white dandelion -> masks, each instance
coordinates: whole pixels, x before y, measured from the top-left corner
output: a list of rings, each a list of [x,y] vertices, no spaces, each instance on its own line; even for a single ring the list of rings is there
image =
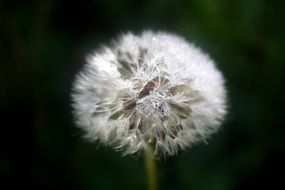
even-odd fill
[[[173,155],[199,141],[206,141],[219,127],[226,113],[226,100],[223,77],[210,58],[198,48],[175,35],[162,32],[145,31],[139,36],[129,33],[121,36],[112,47],[104,47],[100,52],[96,52],[89,56],[84,69],[77,76],[72,94],[74,105],[74,112],[78,126],[84,130],[87,137],[91,140],[98,140],[104,144],[110,145],[126,154],[138,153],[150,146],[155,157]]]

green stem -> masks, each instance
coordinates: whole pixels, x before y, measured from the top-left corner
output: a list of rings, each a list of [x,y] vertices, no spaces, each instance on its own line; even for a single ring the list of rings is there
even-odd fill
[[[154,158],[152,153],[153,153],[151,148],[152,147],[148,146],[145,151],[145,162],[146,174],[147,178],[148,190],[156,190],[157,188],[156,179],[155,162]]]

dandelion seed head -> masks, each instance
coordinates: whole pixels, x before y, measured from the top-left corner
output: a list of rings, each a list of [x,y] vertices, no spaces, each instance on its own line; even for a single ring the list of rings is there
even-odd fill
[[[129,33],[121,36],[112,47],[105,47],[100,51],[90,55],[84,68],[77,76],[74,85],[72,96],[74,109],[77,125],[84,130],[87,137],[91,140],[97,140],[127,154],[139,153],[147,147],[151,146],[155,157],[172,155],[191,146],[193,143],[207,140],[219,127],[226,113],[226,93],[224,87],[224,80],[221,73],[216,67],[212,59],[192,44],[187,42],[182,38],[175,35],[162,32],[145,31],[139,36]]]

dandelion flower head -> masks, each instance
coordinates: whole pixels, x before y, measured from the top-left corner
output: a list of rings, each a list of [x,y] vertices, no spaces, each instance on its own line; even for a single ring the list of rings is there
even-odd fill
[[[226,113],[226,99],[223,76],[210,57],[192,44],[187,42],[183,38],[169,33],[146,31],[139,35],[128,33],[123,35],[110,47],[104,47],[99,51],[90,55],[84,68],[77,76],[74,85],[72,94],[75,118],[78,126],[83,129],[88,139],[99,141],[104,144],[109,145],[118,150],[122,150],[124,154],[130,154],[139,153],[148,147],[152,148],[154,157],[174,155],[180,150],[186,149],[196,142],[205,141],[218,129]]]

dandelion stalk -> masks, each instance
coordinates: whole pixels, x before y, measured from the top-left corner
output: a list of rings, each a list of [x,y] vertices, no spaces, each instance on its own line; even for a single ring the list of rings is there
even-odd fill
[[[148,188],[146,189],[151,190],[157,190],[156,176],[156,172],[155,161],[153,155],[152,150],[150,146],[148,146],[145,150],[145,165],[147,181]]]

